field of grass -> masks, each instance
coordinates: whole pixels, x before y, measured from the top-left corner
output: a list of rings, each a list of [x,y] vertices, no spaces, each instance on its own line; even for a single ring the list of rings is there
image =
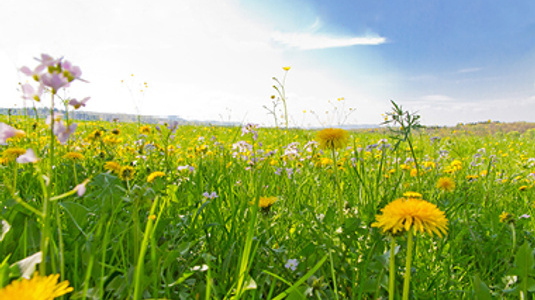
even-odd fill
[[[418,117],[393,103],[393,111],[385,115],[386,125],[382,129],[350,131],[333,129],[313,130],[282,128],[259,128],[251,123],[240,127],[226,127],[73,120],[55,113],[53,122],[29,116],[0,116],[0,192],[2,232],[0,239],[0,299],[23,299],[33,293],[34,299],[322,299],[528,299],[535,295],[533,194],[535,178],[535,131],[527,124],[482,123],[445,128],[418,128]],[[75,79],[76,70],[59,63],[47,72]],[[57,80],[49,83],[52,104],[57,91]],[[285,101],[282,80],[279,96]]]
[[[43,233],[49,242],[41,264],[46,273],[59,273],[74,289],[69,298],[118,299],[182,299],[224,299],[238,296],[245,299],[298,299],[377,299],[388,295],[390,239],[381,229],[370,226],[383,207],[408,191],[417,192],[444,212],[448,222],[447,235],[416,234],[411,284],[412,297],[420,299],[473,298],[475,294],[517,297],[526,284],[530,291],[533,262],[533,172],[535,165],[534,132],[482,135],[463,130],[443,128],[430,134],[424,130],[412,133],[413,156],[405,141],[395,146],[395,139],[386,133],[362,131],[349,133],[349,144],[335,152],[318,147],[317,131],[252,128],[246,134],[239,128],[158,125],[150,126],[136,123],[80,122],[76,131],[64,145],[55,141],[53,167],[50,178],[46,178],[50,162],[48,128],[42,120],[16,118],[8,125],[26,131],[25,136],[10,139],[2,148],[1,185],[2,217],[11,227],[0,244],[0,254],[8,265],[43,250]],[[406,252],[406,237],[397,237],[395,290],[401,293]],[[14,160],[31,148],[41,160],[35,163],[21,164]],[[443,177],[451,178],[455,185],[442,190],[436,182]],[[81,197],[73,188],[89,180]],[[4,285],[9,282],[8,271],[4,276]],[[43,210],[46,196],[49,207]]]

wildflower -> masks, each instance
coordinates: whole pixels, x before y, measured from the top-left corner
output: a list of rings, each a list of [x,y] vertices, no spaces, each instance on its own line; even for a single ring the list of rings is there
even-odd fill
[[[26,150],[21,148],[9,148],[5,150],[4,150],[2,154],[2,158],[6,159],[7,162],[9,162],[13,161],[20,156],[26,153]]]
[[[514,215],[510,213],[504,212],[502,212],[499,217],[500,222],[503,223],[510,223],[514,222]]]
[[[115,135],[119,135],[121,133],[120,129],[114,128],[116,129],[114,129],[110,132]]]
[[[25,132],[21,130],[16,129],[4,123],[0,123],[0,145],[6,145],[6,141],[10,138],[24,136]]]
[[[88,139],[93,141],[99,139],[101,136],[102,138],[103,132],[98,129],[95,130],[91,133],[89,134]]]
[[[69,287],[69,282],[65,281],[58,283],[59,274],[44,276],[40,276],[37,271],[31,279],[25,279],[12,281],[10,284],[0,290],[0,299],[18,299],[41,300],[51,300],[57,297],[64,295],[73,291],[73,287]]]
[[[290,269],[290,270],[295,271],[299,263],[297,259],[289,259],[285,265],[285,268]]]
[[[104,164],[104,169],[112,172],[118,174],[120,172],[121,168],[121,167],[117,162],[109,161]]]
[[[43,65],[38,65],[33,71],[29,68],[25,66],[20,69],[21,72],[26,75],[32,77],[35,81],[39,81],[41,73],[45,68],[47,66]]]
[[[73,189],[76,190],[79,197],[83,196],[85,194],[86,190],[86,185],[89,181],[89,179],[86,179],[85,181],[80,184],[79,184]]]
[[[322,130],[318,132],[317,137],[322,148],[332,149],[336,149],[341,148],[345,146],[348,140],[349,135],[347,131],[343,129],[335,128],[328,128]]]
[[[87,97],[79,101],[76,99],[72,99],[67,103],[72,106],[76,109],[79,109],[80,107],[84,107],[86,106],[86,102],[91,98],[89,97]]]
[[[39,160],[38,159],[33,150],[34,149],[29,148],[25,153],[16,158],[16,162],[21,164],[30,163],[35,163]]]
[[[522,218],[526,219],[530,218],[530,215],[526,214],[522,214],[524,215],[519,216],[519,219],[524,219]]]
[[[245,125],[244,125],[241,130],[242,132],[241,136],[246,135],[244,134],[252,133],[253,135],[253,140],[257,140],[258,136],[258,132],[254,129],[257,129],[258,128],[258,124],[249,123]]]
[[[150,134],[151,132],[151,128],[147,125],[143,125],[145,126],[141,126],[139,130],[140,133],[143,134]]]
[[[457,171],[462,169],[462,162],[459,160],[455,160],[450,164],[450,168],[454,170],[452,171]]]
[[[258,206],[263,209],[267,209],[271,207],[277,200],[278,202],[278,197],[260,197],[258,201]]]
[[[132,180],[134,177],[135,171],[133,167],[129,166],[124,166],[123,168],[122,166],[119,172],[119,178],[123,180]]]
[[[467,174],[466,179],[468,182],[472,182],[476,180],[478,180],[476,179],[480,176],[476,175],[468,175]]]
[[[181,172],[185,170],[189,170],[187,171],[192,172],[196,169],[192,166],[186,165],[182,166],[178,166],[178,171]]]
[[[528,186],[524,185],[519,187],[519,191],[524,191],[528,189]]]
[[[436,188],[445,191],[452,191],[454,190],[456,186],[455,182],[452,178],[448,177],[442,177],[440,178],[439,178],[436,184]]]
[[[422,194],[416,192],[410,191],[408,191],[403,194],[403,197],[407,198],[411,198],[420,199],[422,198]]]
[[[62,158],[69,159],[74,161],[78,160],[82,160],[84,159],[84,155],[80,153],[76,152],[69,152],[62,156],[64,157]]]
[[[152,183],[156,178],[161,177],[165,177],[165,173],[160,171],[157,171],[152,173],[148,176],[147,181],[147,182]]]
[[[54,129],[54,133],[58,139],[58,140],[62,145],[66,143],[71,134],[75,131],[77,127],[77,123],[73,123],[67,127],[61,122],[56,122],[55,125]]]
[[[217,198],[218,196],[216,192],[214,190],[213,192],[209,194],[208,192],[204,192],[203,195],[205,197],[211,199]]]
[[[443,212],[434,205],[422,199],[410,198],[398,198],[381,209],[382,215],[376,215],[376,222],[372,223],[372,227],[379,227],[383,229],[383,232],[389,232],[393,235],[414,229],[415,231],[426,232],[432,235],[435,233],[440,236],[447,231],[447,220]]]
[[[285,66],[287,67],[283,67],[284,72],[285,71],[289,71],[291,68],[291,66]]]
[[[56,94],[59,89],[65,86],[69,83],[68,79],[61,73],[53,72],[55,73],[46,73],[41,76],[41,80],[42,84],[46,86],[51,88],[53,94]]]
[[[23,99],[30,100],[34,100],[38,102],[40,102],[40,97],[43,91],[43,87],[41,85],[36,89],[35,89],[29,84],[24,84],[21,86],[23,94]]]

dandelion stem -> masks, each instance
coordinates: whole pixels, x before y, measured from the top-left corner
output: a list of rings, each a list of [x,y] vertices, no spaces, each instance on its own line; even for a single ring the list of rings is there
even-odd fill
[[[333,169],[335,180],[337,194],[337,198],[340,222],[343,224],[344,216],[344,208],[341,190],[342,188],[340,182],[339,176],[338,175],[337,154],[335,149],[334,148],[330,151],[332,151],[333,163]]]
[[[413,252],[412,254],[413,246],[413,230],[408,230],[407,245],[406,265],[405,269],[404,282],[403,294],[402,299],[404,300],[408,300],[409,298],[410,279],[411,275],[411,270],[412,258]]]
[[[389,299],[393,300],[395,296],[394,297],[395,285],[395,255],[396,241],[394,236],[391,236],[391,246],[389,260]]]

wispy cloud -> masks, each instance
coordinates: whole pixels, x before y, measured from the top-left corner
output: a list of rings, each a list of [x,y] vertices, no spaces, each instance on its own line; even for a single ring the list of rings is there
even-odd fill
[[[457,71],[457,73],[472,73],[477,72],[482,70],[483,69],[478,67],[474,67],[472,68],[464,68]]]
[[[294,33],[274,32],[272,35],[272,39],[277,42],[292,48],[296,48],[302,50],[323,49],[330,48],[345,47],[357,45],[379,45],[386,42],[386,38],[378,36],[348,37],[335,36],[323,34],[305,33]]]

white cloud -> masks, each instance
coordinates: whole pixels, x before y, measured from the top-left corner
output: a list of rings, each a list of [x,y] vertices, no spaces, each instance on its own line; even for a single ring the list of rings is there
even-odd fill
[[[386,38],[378,36],[350,37],[342,37],[323,34],[291,32],[287,33],[283,32],[274,32],[272,35],[272,39],[277,42],[289,47],[304,50],[321,49],[352,46],[357,45],[379,45],[386,42]]]
[[[478,72],[482,70],[483,69],[478,67],[474,67],[472,68],[464,68],[457,71],[457,73],[471,73]]]

